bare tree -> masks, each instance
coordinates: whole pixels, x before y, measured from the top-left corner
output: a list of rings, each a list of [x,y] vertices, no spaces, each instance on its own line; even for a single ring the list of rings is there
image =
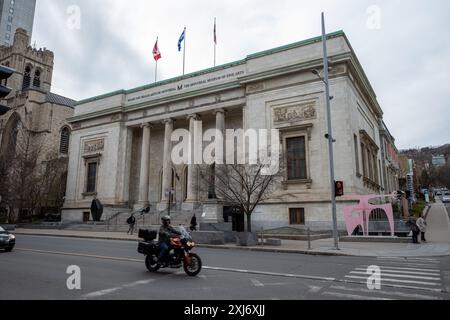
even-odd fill
[[[47,208],[61,208],[65,191],[65,186],[67,174],[67,158],[59,158],[58,153],[48,153],[45,148],[44,140],[44,135],[36,133],[28,128],[23,122],[19,121],[17,127],[12,131],[4,134],[12,135],[7,140],[10,144],[4,150],[8,151],[1,155],[0,168],[0,193],[2,196],[2,206],[7,207],[9,212],[8,221],[13,222],[17,221],[22,222],[25,211],[31,216],[35,215],[38,209]]]
[[[282,165],[278,166],[278,170],[269,170],[270,163],[266,162],[253,165],[229,164],[208,167],[200,170],[200,177],[203,182],[202,186],[208,185],[209,189],[213,188],[217,197],[229,205],[241,208],[247,219],[247,231],[252,233],[252,215],[257,207],[261,204],[270,199],[275,199],[275,192],[277,184],[283,175],[283,170]],[[277,162],[282,163],[282,161]]]

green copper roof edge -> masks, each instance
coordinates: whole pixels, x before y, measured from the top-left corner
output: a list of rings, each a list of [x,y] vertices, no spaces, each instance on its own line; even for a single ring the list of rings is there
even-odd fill
[[[271,54],[276,53],[298,47],[307,45],[313,43],[322,41],[322,36],[318,36],[312,38],[293,43],[275,48],[270,49],[255,53],[247,56],[247,59],[252,59]],[[345,35],[344,31],[340,30],[335,32],[327,34],[327,39],[334,38],[340,36],[345,36]]]
[[[126,90],[120,89],[122,90],[118,90],[101,95],[81,100],[76,102],[75,105],[76,106],[87,103],[102,99],[110,97],[121,94],[126,94]]]
[[[249,55],[244,59],[239,60],[218,66],[197,71],[183,76],[179,76],[152,84],[141,86],[127,90],[123,89],[81,100],[75,103],[76,106],[121,94],[129,94],[175,82],[194,77],[205,74],[229,68],[235,66],[245,64],[247,60],[287,50],[312,43],[322,41],[322,36],[316,37],[279,47],[263,51]],[[345,36],[345,33],[341,30],[327,34],[327,39],[340,36]]]

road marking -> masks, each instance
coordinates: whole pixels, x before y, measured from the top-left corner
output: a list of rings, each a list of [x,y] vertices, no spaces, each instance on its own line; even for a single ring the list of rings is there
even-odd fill
[[[421,272],[413,271],[397,270],[380,268],[382,272],[395,273],[408,274],[423,275],[440,276],[440,273]],[[365,271],[367,274],[367,268],[355,268],[356,271]]]
[[[255,279],[250,279],[254,286],[257,287],[264,287],[264,284],[261,282]]]
[[[150,279],[148,280],[144,280],[131,283],[118,287],[107,289],[102,290],[86,294],[81,296],[80,299],[85,300],[97,298],[107,295],[109,295],[124,289],[127,288],[131,288],[142,285],[148,284],[156,280],[154,279]]]
[[[364,300],[379,300],[388,301],[393,299],[386,298],[382,298],[367,296],[358,295],[350,294],[345,294],[334,292],[324,292],[323,295],[332,296],[339,298],[345,299]]]
[[[406,261],[410,260],[423,261],[427,261],[440,262],[440,260],[439,259],[423,258],[415,258],[403,257],[405,258],[397,257],[377,257],[377,259],[384,260],[397,260]]]
[[[94,255],[84,254],[72,253],[53,251],[38,250],[17,248],[16,251],[20,251],[37,253],[46,254],[58,255],[71,256],[82,257],[99,259],[106,260],[120,261],[133,262],[137,262],[142,263],[145,261],[143,260],[134,259],[128,258],[123,258],[113,257]]]
[[[439,286],[442,284],[438,283],[436,283],[417,281],[407,280],[391,279],[387,279],[383,278],[382,281],[385,282],[393,282],[406,283],[417,284],[433,286]],[[368,279],[368,277],[352,276],[346,276],[346,278],[355,279]]]
[[[320,292],[323,288],[324,287],[313,286],[309,286],[309,292],[312,293],[316,293]]]
[[[419,277],[419,276],[415,275],[410,275],[394,274],[390,274],[383,271],[382,270],[381,276],[384,277],[389,277],[408,278],[415,279]],[[420,279],[425,280],[433,280],[440,281],[441,279],[442,278],[438,278],[421,276],[420,277]],[[353,271],[349,273],[352,274],[368,275],[367,274],[367,270],[366,272],[358,271]]]
[[[405,298],[410,298],[426,300],[443,300],[442,298],[425,295],[417,294],[411,294],[400,292],[392,292],[377,290],[371,290],[360,288],[350,288],[342,286],[331,286],[330,288],[334,290],[349,291],[354,292],[369,293],[374,294],[374,293],[386,295],[391,296],[397,296]]]
[[[217,271],[232,272],[236,273],[253,274],[272,276],[304,279],[311,280],[326,281],[330,282],[335,281],[339,281],[335,278],[329,277],[322,277],[305,275],[295,274],[288,274],[269,272],[251,270],[237,269],[230,268],[214,267],[204,267],[204,269]]]
[[[430,272],[440,272],[440,269],[424,269],[404,267],[400,267],[390,266],[381,265],[378,267],[382,268],[386,267],[385,268],[401,270],[421,271]],[[361,266],[367,269],[370,266],[366,265],[365,266]]]

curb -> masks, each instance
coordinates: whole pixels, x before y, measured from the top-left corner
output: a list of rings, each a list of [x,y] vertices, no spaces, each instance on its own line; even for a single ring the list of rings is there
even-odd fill
[[[319,256],[356,256],[349,254],[334,252],[322,252],[302,250],[277,249],[267,248],[243,247],[236,247],[217,245],[198,245],[195,247],[209,249],[232,250],[250,251],[257,252],[283,253],[290,254],[299,254]],[[55,235],[47,234],[31,233],[27,233],[15,232],[16,235],[35,236],[51,237],[68,238],[88,239],[99,240],[105,240],[122,241],[135,242],[140,240],[138,239],[129,239],[110,237],[83,236],[81,235]]]

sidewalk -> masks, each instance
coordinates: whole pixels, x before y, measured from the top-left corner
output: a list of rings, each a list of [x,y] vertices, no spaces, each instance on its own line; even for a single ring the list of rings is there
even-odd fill
[[[378,257],[427,257],[450,256],[450,247],[449,218],[443,203],[437,203],[432,205],[427,220],[429,228],[427,233],[429,243],[417,245],[406,243],[383,243],[341,242],[339,252],[333,249],[333,239],[322,239],[311,242],[312,250],[308,250],[308,244],[306,241],[282,240],[282,246],[277,247],[269,246],[239,247],[233,244],[221,245],[197,245],[201,248],[227,249],[272,252],[305,254],[318,255],[355,256]],[[125,233],[109,232],[96,232],[80,231],[58,230],[46,230],[16,229],[15,235],[28,235],[49,236],[66,237],[107,240],[138,241],[137,235],[130,236]]]

